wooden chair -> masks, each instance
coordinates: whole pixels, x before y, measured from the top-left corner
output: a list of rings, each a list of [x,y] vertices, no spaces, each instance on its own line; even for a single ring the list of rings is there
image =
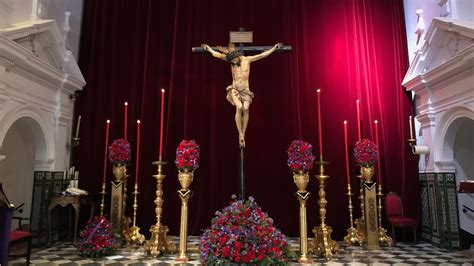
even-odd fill
[[[397,194],[393,192],[389,192],[386,197],[385,202],[386,203],[385,207],[387,218],[391,226],[392,230],[392,236],[395,243],[395,227],[399,227],[404,229],[408,228],[412,228],[413,232],[413,240],[416,244],[416,232],[417,222],[413,219],[405,216],[404,214],[402,200]]]
[[[8,259],[10,247],[22,243],[27,243],[27,249],[26,253],[20,256],[26,256],[27,264],[28,266],[30,262],[31,246],[32,236],[29,232],[17,230],[11,232],[11,225],[13,217],[14,207],[9,201],[2,189],[2,185],[0,182],[0,265],[8,265]]]

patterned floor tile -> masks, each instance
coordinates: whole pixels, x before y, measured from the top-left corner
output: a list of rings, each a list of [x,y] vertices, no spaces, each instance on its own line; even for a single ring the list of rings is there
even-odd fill
[[[344,246],[341,242],[341,248],[339,253],[334,255],[333,259],[329,262],[317,256],[313,256],[313,265],[372,265],[376,266],[397,265],[474,265],[474,260],[465,256],[459,252],[452,252],[440,249],[429,244],[421,242],[415,245],[408,243],[399,243],[394,247],[385,247],[378,250],[367,250],[363,247]],[[70,243],[59,243],[52,247],[34,251],[31,258],[31,265],[36,266],[41,266],[45,265],[52,266],[73,266],[88,266],[105,265],[109,266],[120,265],[136,266],[155,265],[200,265],[198,254],[194,253],[190,254],[190,261],[187,263],[182,263],[175,261],[176,255],[166,254],[155,259],[143,253],[143,246],[123,246],[116,255],[96,259],[82,257],[76,248]],[[197,250],[197,244],[198,242],[196,237],[190,237],[188,243],[189,250]],[[26,265],[25,258],[20,258],[15,260],[10,261],[9,265],[14,266]],[[290,239],[290,244],[293,250],[299,250],[299,243],[298,238]],[[177,245],[179,239],[175,236],[172,241]],[[292,261],[291,265],[303,265]]]

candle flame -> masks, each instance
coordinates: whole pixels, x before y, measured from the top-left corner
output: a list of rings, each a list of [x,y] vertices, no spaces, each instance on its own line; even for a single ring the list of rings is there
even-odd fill
[[[378,122],[377,120],[374,121],[376,125]]]
[[[128,104],[128,102],[126,102],[123,104],[127,106]]]
[[[142,122],[139,120],[137,120],[137,124],[140,124]]]
[[[106,123],[110,123],[110,120],[106,120]]]
[[[357,99],[356,102],[359,103],[359,99]]]
[[[165,91],[164,87],[163,89],[162,87],[161,92],[164,93]]]
[[[410,121],[412,118],[412,116],[409,116]]]
[[[319,89],[317,89],[317,93],[320,93],[321,90]]]
[[[344,120],[344,124],[347,124],[347,120]]]

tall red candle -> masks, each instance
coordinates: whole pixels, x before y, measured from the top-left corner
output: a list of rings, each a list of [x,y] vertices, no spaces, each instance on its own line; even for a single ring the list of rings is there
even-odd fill
[[[135,168],[136,166],[135,177],[135,184],[139,183],[138,182],[139,165],[139,161],[140,139],[140,131],[141,121],[139,120],[137,120],[137,134],[136,159]]]
[[[317,100],[318,118],[318,122],[319,144],[319,148],[320,158],[322,158],[323,152],[322,134],[321,114],[320,94],[320,89],[317,89]]]
[[[361,128],[360,111],[359,102],[360,102],[358,98],[356,101],[357,117],[357,121],[358,137],[359,142],[361,139]]]
[[[106,120],[106,132],[105,143],[104,160],[103,177],[103,183],[104,185],[106,181],[107,163],[108,145],[109,131],[110,120]]]
[[[347,124],[347,122],[345,119],[344,121],[344,136],[345,154],[346,168],[347,184],[350,185],[350,178],[349,161],[348,142]]]
[[[125,102],[124,105],[124,139],[127,140],[127,128],[128,112],[128,102]]]
[[[375,125],[375,134],[376,142],[375,140],[378,150],[377,166],[378,170],[377,172],[378,176],[378,181],[380,185],[382,184],[381,181],[382,180],[381,175],[381,162],[380,149],[378,133],[378,121],[376,120],[374,121]]]
[[[163,142],[163,138],[164,122],[164,103],[165,89],[162,88],[161,91],[161,108],[160,127],[160,136],[159,157],[159,161],[162,161]]]

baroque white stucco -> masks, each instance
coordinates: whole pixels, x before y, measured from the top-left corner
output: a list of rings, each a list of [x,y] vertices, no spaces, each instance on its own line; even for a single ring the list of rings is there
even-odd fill
[[[468,149],[461,152],[456,152],[456,147],[472,147],[472,143],[466,143],[466,134],[474,137],[474,132],[463,132],[474,128],[462,125],[474,122],[474,22],[449,18],[434,18],[423,40],[423,45],[416,53],[402,84],[406,89],[413,92],[415,96],[417,125],[416,130],[417,145],[427,145],[430,150],[429,154],[420,155],[419,166],[420,173],[455,173],[457,186],[462,180],[474,178],[460,167],[461,162],[474,158],[474,151]],[[474,235],[474,216],[462,212],[463,205],[473,208],[472,195],[458,193],[458,203],[460,227],[464,230]],[[460,128],[464,137],[460,138]]]

